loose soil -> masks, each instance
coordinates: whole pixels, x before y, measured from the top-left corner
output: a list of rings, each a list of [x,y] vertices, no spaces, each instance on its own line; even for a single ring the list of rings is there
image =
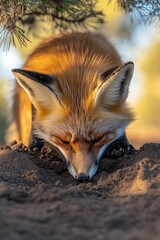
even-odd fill
[[[77,182],[68,172],[64,163],[58,158],[53,150],[46,150],[44,147],[41,151],[35,148],[31,150],[22,145],[13,144],[0,147],[0,239],[3,240],[61,240],[83,240],[87,239],[104,240],[108,239],[115,240],[135,240],[160,239],[160,144],[152,143],[143,145],[138,151],[134,151],[122,157],[114,159],[105,157],[100,163],[99,168],[97,173],[90,182],[82,183]]]

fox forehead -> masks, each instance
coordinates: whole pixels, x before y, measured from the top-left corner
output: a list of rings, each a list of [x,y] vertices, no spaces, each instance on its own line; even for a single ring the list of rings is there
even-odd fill
[[[93,76],[95,71],[99,73],[103,72],[108,69],[119,66],[122,62],[118,53],[109,41],[102,36],[98,34],[84,33],[78,33],[73,33],[61,35],[54,37],[49,38],[48,40],[43,42],[39,46],[29,57],[24,66],[24,69],[29,70],[35,70],[38,72],[49,74],[55,74],[58,78],[59,85],[63,88],[64,86],[67,87],[67,83],[76,85],[82,79],[82,75],[89,74],[89,69]],[[93,81],[93,77],[89,76],[85,79],[91,83]]]
[[[123,128],[132,120],[127,117],[126,117],[108,112],[103,116],[94,115],[94,113],[86,115],[82,111],[80,115],[76,115],[76,113],[65,114],[58,116],[58,113],[53,111],[52,113],[46,116],[41,120],[35,118],[35,119],[34,123],[36,127],[36,131],[38,131],[38,128],[41,132],[43,131],[49,133],[49,135],[54,135],[62,138],[66,141],[70,140],[75,141],[89,141],[98,137],[105,133],[115,131],[119,128]]]

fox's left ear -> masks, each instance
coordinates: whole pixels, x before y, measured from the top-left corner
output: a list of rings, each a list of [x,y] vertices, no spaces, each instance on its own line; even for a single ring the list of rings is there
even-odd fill
[[[111,71],[109,70],[101,75],[101,82],[98,89],[96,96],[96,103],[97,101],[99,102],[107,107],[113,106],[117,104],[123,103],[126,99],[128,95],[130,82],[133,74],[134,66],[133,62],[127,62],[121,66],[116,68]]]
[[[22,69],[13,69],[12,71],[21,87],[25,90],[28,95],[29,98],[32,103],[37,110],[44,109],[50,109],[51,107],[55,108],[57,106],[62,106],[61,104],[60,97],[58,93],[58,89],[57,89],[55,76],[36,72],[34,72]]]

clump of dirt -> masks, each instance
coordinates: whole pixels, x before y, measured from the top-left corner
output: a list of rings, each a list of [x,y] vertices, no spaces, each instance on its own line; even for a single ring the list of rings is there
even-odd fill
[[[58,156],[54,150],[43,148],[39,151],[38,148],[29,149],[22,144],[18,145],[14,141],[12,144],[0,147],[0,215],[1,213],[0,223],[1,227],[0,234],[2,240],[19,239],[66,239],[87,239],[91,238],[100,239],[135,239],[158,239],[160,232],[159,228],[160,220],[160,210],[159,206],[160,198],[160,144],[145,144],[137,151],[130,149],[125,156],[117,158],[112,158],[107,156],[100,162],[98,171],[91,181],[84,183],[77,182],[69,173],[64,163]]]

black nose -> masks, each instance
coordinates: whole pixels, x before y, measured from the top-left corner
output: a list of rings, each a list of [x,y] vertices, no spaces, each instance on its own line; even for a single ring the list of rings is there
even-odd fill
[[[88,175],[84,173],[80,173],[79,175],[78,173],[77,180],[80,182],[85,182],[89,180],[89,176]]]

